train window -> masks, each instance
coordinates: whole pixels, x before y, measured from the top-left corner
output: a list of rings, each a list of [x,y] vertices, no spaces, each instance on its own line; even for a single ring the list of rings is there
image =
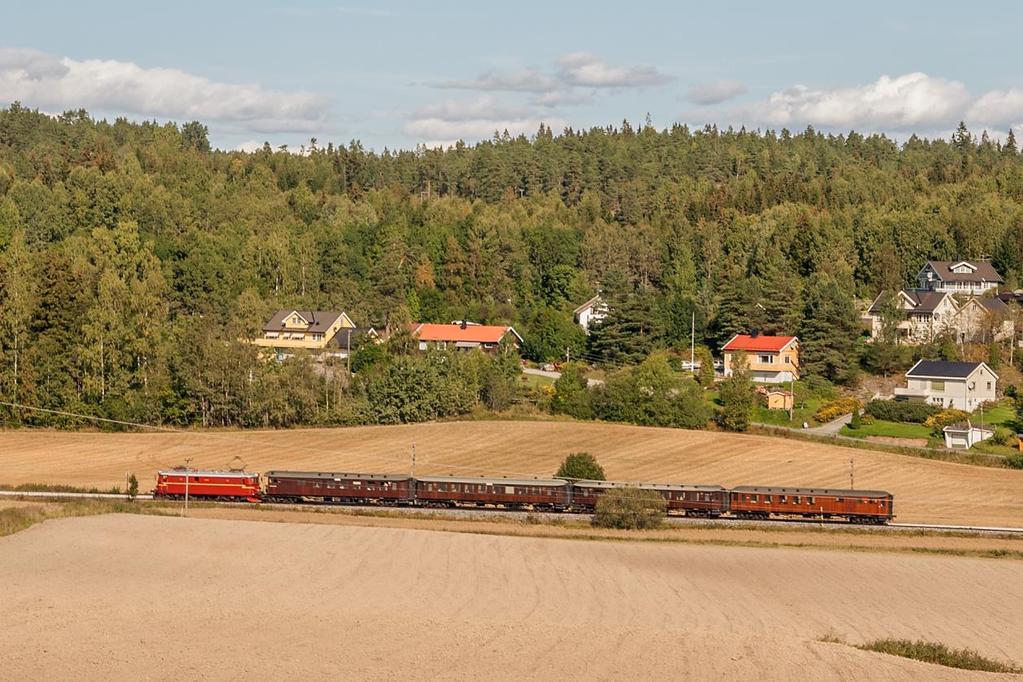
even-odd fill
[[[795,496],[793,502],[793,503],[798,505],[801,504],[801,500],[800,496]]]
[[[764,498],[764,504],[768,504],[772,503],[772,496],[770,495],[765,495]]]
[[[784,496],[780,496],[780,501],[779,499],[780,504],[785,504],[787,501],[787,497],[783,495]]]
[[[815,498],[811,496],[807,498],[809,504],[811,504],[811,505],[815,503]]]
[[[835,501],[839,503],[844,502],[844,499],[840,497],[837,497]]]
[[[759,502],[759,496],[757,495],[753,495],[752,498],[752,502],[757,503]]]

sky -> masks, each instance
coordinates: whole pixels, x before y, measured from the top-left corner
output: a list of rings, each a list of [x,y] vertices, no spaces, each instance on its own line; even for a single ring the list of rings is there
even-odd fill
[[[358,141],[376,150],[477,141],[499,131],[534,134],[542,122],[555,130],[643,122],[647,115],[658,129],[678,123],[770,129],[882,132],[903,140],[911,134],[947,137],[961,119],[974,131],[987,130],[1000,139],[1011,128],[1023,135],[1022,2],[775,2],[534,2],[380,1],[340,2],[317,0],[283,3],[264,0],[194,2],[0,0],[0,107],[15,101],[52,114],[83,107],[96,117],[206,123],[214,146],[228,149],[287,144],[293,150],[315,138],[320,146]]]

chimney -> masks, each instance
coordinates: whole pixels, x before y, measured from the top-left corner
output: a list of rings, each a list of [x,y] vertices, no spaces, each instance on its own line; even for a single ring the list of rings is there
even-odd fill
[[[460,329],[464,330],[467,329],[467,321],[463,318],[460,323]]]
[[[750,334],[751,338],[756,338],[759,336],[760,332],[759,328],[755,328],[750,331]]]

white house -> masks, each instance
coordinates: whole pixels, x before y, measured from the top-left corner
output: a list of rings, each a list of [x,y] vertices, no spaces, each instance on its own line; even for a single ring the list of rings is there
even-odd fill
[[[945,332],[956,330],[956,317],[959,307],[954,297],[949,293],[910,289],[900,291],[896,296],[895,305],[903,311],[903,317],[897,324],[898,337],[902,342],[910,344],[926,343]],[[883,291],[875,298],[864,318],[870,322],[871,339],[876,339],[882,333],[884,322],[882,314],[887,293]]]
[[[993,290],[997,290],[998,285],[1004,283],[1003,279],[987,260],[970,261],[962,260],[960,261],[928,261],[918,274],[919,288],[924,290],[960,294],[980,295]]]
[[[591,324],[598,322],[606,317],[607,309],[606,305],[599,293],[572,311],[573,315],[578,323],[588,335]]]
[[[921,400],[945,408],[953,408],[971,412],[987,402],[995,401],[998,376],[984,363],[942,361],[938,360],[919,360],[906,374],[909,385],[905,388],[895,388],[896,399],[906,399]]]

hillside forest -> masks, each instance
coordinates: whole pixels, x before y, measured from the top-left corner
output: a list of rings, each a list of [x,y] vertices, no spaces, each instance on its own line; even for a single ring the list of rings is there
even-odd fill
[[[212,150],[204,124],[96,120],[83,110],[48,116],[15,103],[0,112],[0,401],[152,424],[246,426],[413,421],[462,414],[482,403],[497,408],[515,399],[518,358],[414,353],[402,331],[408,321],[512,323],[525,339],[522,355],[538,362],[570,356],[614,371],[689,345],[693,315],[697,345],[715,349],[735,332],[753,329],[801,336],[803,371],[835,383],[855,383],[858,372],[891,362],[863,341],[860,313],[879,290],[910,285],[925,260],[990,257],[1011,288],[1023,282],[1023,159],[1011,134],[1002,143],[960,127],[950,139],[894,141],[881,135],[673,127],[659,131],[649,124],[557,131],[542,126],[532,137],[495,134],[492,140],[445,149],[367,151],[355,140],[341,147],[312,140],[300,149],[264,147],[252,153]],[[345,310],[359,324],[395,333],[390,343],[356,352],[356,375],[317,368],[309,357],[268,363],[247,342],[275,309]],[[611,317],[588,339],[573,322],[571,310],[600,290],[612,309]],[[82,422],[58,414],[3,407],[4,423],[75,426]]]

